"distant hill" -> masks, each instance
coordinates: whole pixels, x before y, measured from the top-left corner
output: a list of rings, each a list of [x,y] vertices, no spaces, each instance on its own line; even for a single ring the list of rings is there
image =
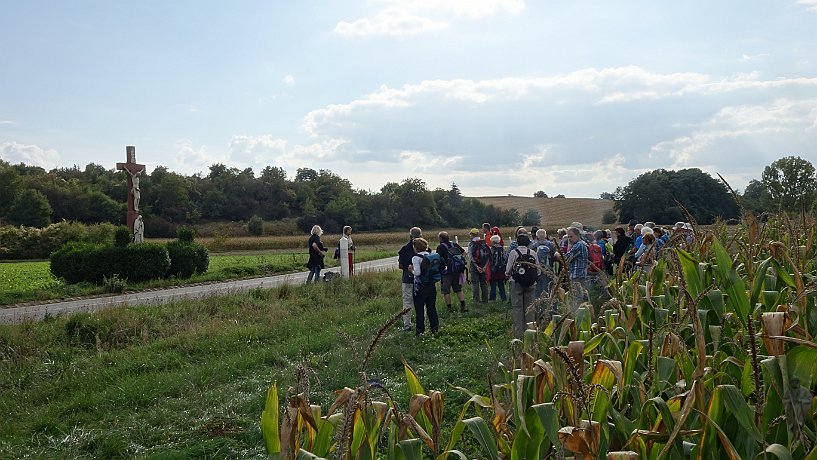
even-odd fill
[[[604,212],[613,209],[614,201],[588,198],[541,198],[514,196],[491,196],[487,197],[474,197],[480,201],[503,209],[515,208],[522,214],[529,209],[536,209],[542,217],[542,223],[545,228],[564,227],[575,221],[580,222],[585,225],[596,227],[601,226]]]

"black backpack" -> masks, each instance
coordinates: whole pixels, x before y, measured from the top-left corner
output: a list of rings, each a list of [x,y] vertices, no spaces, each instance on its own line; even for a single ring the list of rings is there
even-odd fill
[[[516,249],[517,257],[512,268],[512,276],[513,280],[523,286],[532,286],[537,280],[539,273],[539,268],[535,258],[531,253],[530,248],[523,254],[517,247]]]
[[[456,274],[461,273],[466,270],[466,263],[463,248],[450,242],[446,246],[448,253],[446,262],[447,268],[447,272]]]
[[[491,251],[487,244],[485,240],[481,239],[474,243],[472,248],[471,259],[476,265],[480,266],[484,266],[490,259],[491,255]]]
[[[492,256],[491,263],[491,272],[496,273],[505,272],[507,261],[507,256],[502,247],[491,247]]]

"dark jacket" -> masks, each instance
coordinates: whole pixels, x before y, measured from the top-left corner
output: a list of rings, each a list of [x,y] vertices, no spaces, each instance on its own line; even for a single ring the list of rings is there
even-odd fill
[[[309,259],[307,263],[307,268],[311,270],[315,267],[325,268],[324,261],[324,256],[326,249],[320,239],[320,235],[314,234],[310,236],[308,241],[309,255]],[[313,246],[313,243],[316,243],[319,248],[317,252]]]
[[[614,263],[619,263],[622,257],[628,250],[632,242],[630,237],[620,235],[617,239],[613,246],[614,259]]]
[[[402,283],[411,284],[413,283],[413,275],[409,272],[408,267],[412,265],[412,258],[415,254],[413,246],[413,239],[410,239],[398,252],[398,260],[399,268],[402,269]]]

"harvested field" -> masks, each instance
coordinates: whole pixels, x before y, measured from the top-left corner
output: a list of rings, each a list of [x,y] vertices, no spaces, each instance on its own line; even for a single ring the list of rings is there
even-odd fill
[[[614,201],[588,198],[541,198],[514,196],[494,196],[490,197],[475,197],[482,202],[503,209],[515,208],[522,214],[529,209],[536,209],[542,217],[541,226],[546,228],[561,227],[568,225],[572,222],[577,221],[583,224],[595,227],[601,226],[604,212],[613,209]]]

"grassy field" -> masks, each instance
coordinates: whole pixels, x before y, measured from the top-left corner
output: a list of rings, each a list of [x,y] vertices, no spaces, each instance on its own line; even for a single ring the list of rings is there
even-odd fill
[[[349,282],[284,287],[198,301],[182,301],[155,308],[122,308],[0,328],[0,458],[266,458],[259,425],[266,389],[275,380],[284,396],[296,383],[296,369],[309,378],[309,401],[326,407],[334,398],[333,390],[359,384],[362,358],[376,331],[400,309],[400,285],[398,273],[360,275]],[[396,325],[387,331],[366,369],[369,378],[381,381],[405,408],[408,398],[401,358],[407,359],[428,389],[447,389],[444,416],[450,425],[469,396],[448,386],[455,385],[486,393],[488,385],[486,375],[506,353],[511,335],[504,316],[504,302],[473,308],[466,315],[441,313],[441,333],[417,339]]]
[[[277,251],[273,253],[267,252],[251,251],[241,253],[211,254],[209,270],[205,273],[195,275],[188,279],[168,279],[128,285],[128,290],[133,291],[195,283],[220,281],[247,277],[264,276],[301,271],[305,270],[304,264],[307,258],[306,254],[302,252]],[[23,302],[48,300],[80,296],[106,294],[106,287],[84,283],[70,285],[56,279],[51,275],[48,261],[27,261],[21,262],[0,263],[0,307]],[[378,259],[395,255],[398,247],[384,247],[365,248],[356,252],[355,257],[358,262]],[[337,266],[337,262],[329,256],[325,259],[328,268]]]

